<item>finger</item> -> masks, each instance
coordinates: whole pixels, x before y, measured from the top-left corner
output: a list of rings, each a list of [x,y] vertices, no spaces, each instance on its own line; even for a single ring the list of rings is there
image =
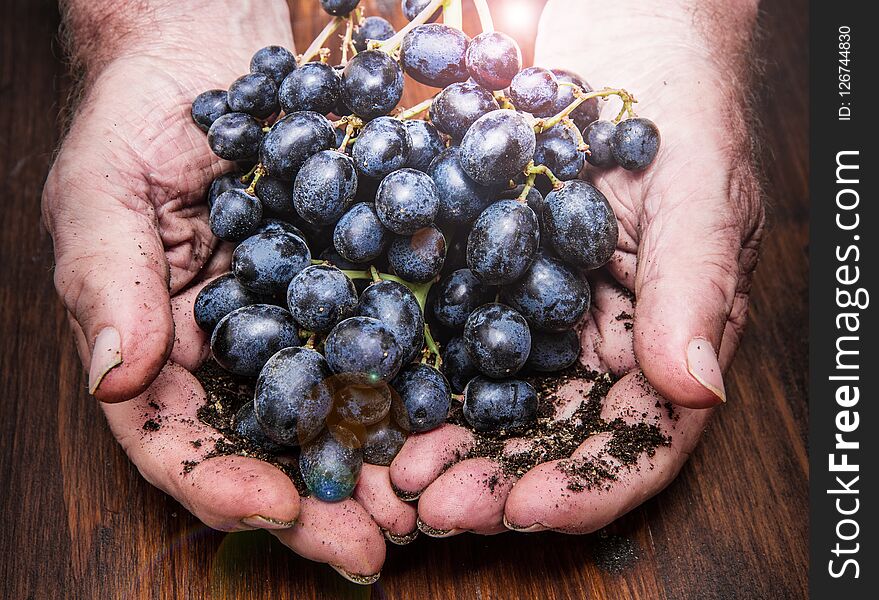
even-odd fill
[[[396,494],[405,500],[413,500],[418,498],[424,489],[451,465],[461,460],[472,448],[476,441],[472,433],[464,427],[447,423],[429,432],[410,435],[399,453],[390,466],[390,478]]]
[[[193,375],[177,365],[169,363],[161,372],[147,392],[128,402],[102,405],[111,430],[132,461],[146,480],[175,498],[208,526],[225,531],[259,528],[274,529],[290,527],[299,513],[299,496],[290,478],[274,466],[254,458],[230,455],[211,457],[221,436],[216,431],[198,420],[197,409],[206,402],[205,392]]]
[[[356,487],[353,496],[368,512],[390,542],[400,545],[405,545],[414,540],[418,532],[416,524],[417,511],[414,506],[403,501],[395,494],[391,482],[388,467],[364,464]]]
[[[625,424],[654,423],[671,438],[669,446],[657,446],[652,457],[643,451],[631,465],[621,460],[612,432],[605,432],[589,437],[569,459],[546,462],[526,473],[516,484],[510,493],[505,506],[505,523],[517,531],[539,531],[549,529],[573,533],[588,533],[603,527],[659,492],[673,480],[695,445],[712,411],[678,408],[671,412],[664,401],[640,373],[632,373],[619,381],[609,393],[602,410],[602,418],[609,422],[620,418]]]
[[[609,371],[618,376],[630,371],[637,366],[632,339],[634,305],[631,293],[599,270],[590,279],[593,300],[590,313],[581,331],[581,364],[588,369],[603,372]]]
[[[302,499],[299,516],[293,528],[273,532],[280,541],[305,558],[328,564],[349,580],[361,584],[372,584],[379,578],[386,552],[385,542],[381,532],[364,507],[352,499],[334,503],[323,502],[310,497]]]

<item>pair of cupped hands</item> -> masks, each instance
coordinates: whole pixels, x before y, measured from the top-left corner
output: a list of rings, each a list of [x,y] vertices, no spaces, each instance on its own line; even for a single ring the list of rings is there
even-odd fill
[[[220,435],[195,417],[206,396],[192,372],[209,357],[208,337],[195,325],[191,306],[200,289],[214,277],[229,270],[231,247],[212,237],[204,191],[215,177],[233,167],[211,155],[204,134],[190,121],[189,104],[203,90],[225,87],[246,70],[253,51],[272,43],[294,48],[286,5],[261,2],[257,14],[249,2],[228,11],[185,12],[159,22],[92,69],[87,89],[47,180],[42,209],[56,249],[55,281],[89,377],[90,392],[100,401],[113,434],[147,481],[169,494],[210,527],[228,531],[266,528],[301,556],[329,564],[351,580],[368,583],[377,577],[385,560],[385,538],[401,543],[420,529],[434,536],[549,530],[577,533],[594,532],[669,485],[695,446],[714,406],[726,400],[722,374],[731,362],[746,318],[749,286],[763,224],[763,206],[747,153],[748,133],[734,79],[740,66],[728,57],[742,41],[728,40],[726,49],[702,40],[687,10],[676,19],[621,5],[613,10],[552,0],[544,11],[537,42],[536,64],[574,70],[595,86],[622,86],[642,100],[635,109],[658,124],[664,140],[655,163],[643,174],[614,169],[591,174],[596,185],[608,197],[621,224],[618,248],[610,263],[591,277],[594,301],[582,334],[584,366],[621,376],[604,401],[602,417],[656,421],[672,441],[624,470],[608,487],[571,493],[554,462],[540,464],[517,480],[504,475],[496,461],[484,458],[459,459],[473,443],[472,433],[452,423],[410,438],[390,468],[365,465],[353,498],[333,504],[299,496],[291,480],[276,467],[254,458],[238,456],[204,458]],[[573,457],[600,455],[609,437],[604,433],[585,440]],[[677,419],[671,419],[662,398],[677,404]],[[634,314],[634,328],[616,319],[623,312]],[[143,431],[149,418],[162,424],[156,432]],[[611,119],[616,107],[606,106],[602,117]],[[199,463],[187,473],[183,461]],[[557,411],[569,416],[574,405]]]

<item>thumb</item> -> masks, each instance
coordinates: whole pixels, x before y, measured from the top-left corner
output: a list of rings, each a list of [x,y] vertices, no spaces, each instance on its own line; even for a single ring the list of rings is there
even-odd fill
[[[73,319],[81,358],[89,374],[89,392],[103,402],[115,402],[129,399],[143,392],[156,377],[171,351],[174,331],[169,294],[168,268],[162,243],[156,227],[153,207],[146,199],[122,185],[113,185],[120,168],[70,168],[63,149],[47,180],[43,193],[44,220],[53,239],[56,263],[54,277],[56,289]]]

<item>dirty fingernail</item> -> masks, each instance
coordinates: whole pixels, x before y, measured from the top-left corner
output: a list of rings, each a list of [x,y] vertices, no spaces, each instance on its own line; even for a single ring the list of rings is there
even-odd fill
[[[252,528],[271,530],[288,529],[294,525],[296,521],[286,521],[260,515],[253,515],[242,519],[241,523]]]
[[[504,516],[503,519],[504,526],[513,531],[519,532],[523,532],[527,533],[544,531],[548,528],[539,523],[535,523],[529,526],[522,526],[516,525],[507,520],[506,516]]]
[[[381,574],[380,572],[372,575],[363,575],[353,574],[338,566],[330,564],[330,566],[346,579],[356,584],[363,585],[370,585],[374,583],[379,579]]]
[[[118,331],[112,327],[106,327],[97,334],[91,360],[89,374],[89,393],[94,394],[106,374],[113,368],[122,363],[121,344],[121,337]]]
[[[407,545],[415,540],[421,532],[416,528],[414,531],[404,535],[395,534],[381,527],[381,529],[386,539],[396,545]]]
[[[419,517],[416,522],[418,530],[430,537],[441,538],[449,537],[460,534],[464,530],[456,529],[449,529],[445,530],[432,527],[423,522]]]
[[[723,402],[726,402],[726,397],[722,374],[715,350],[710,342],[703,338],[695,338],[690,341],[687,351],[688,371],[699,383]]]

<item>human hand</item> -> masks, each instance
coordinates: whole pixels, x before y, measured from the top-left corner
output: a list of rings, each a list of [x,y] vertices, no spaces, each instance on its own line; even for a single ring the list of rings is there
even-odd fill
[[[214,157],[190,116],[191,99],[206,89],[224,88],[245,70],[254,51],[271,43],[294,47],[286,3],[189,2],[184,5],[157,0],[120,9],[116,3],[71,0],[66,6],[74,56],[86,72],[85,93],[43,190],[43,217],[55,243],[55,284],[69,315],[81,358],[89,373],[89,390],[102,402],[111,430],[146,480],[178,500],[207,525],[224,530],[267,528],[302,556],[329,563],[353,579],[375,577],[384,561],[384,541],[378,523],[392,535],[404,536],[415,529],[414,510],[398,500],[391,491],[387,469],[364,468],[357,499],[333,505],[300,498],[288,477],[275,467],[252,458],[233,456],[208,457],[219,434],[197,420],[195,412],[205,400],[205,392],[190,372],[208,356],[207,337],[195,326],[191,305],[200,287],[211,277],[229,269],[230,249],[217,244],[208,227],[205,191],[212,179],[233,166]]]
[[[593,277],[593,306],[582,330],[582,365],[622,377],[609,392],[602,410],[603,419],[655,423],[671,440],[669,446],[659,446],[652,457],[643,453],[634,465],[622,465],[608,452],[610,433],[590,436],[572,455],[573,461],[599,457],[620,470],[615,480],[576,493],[567,487],[570,479],[554,460],[537,466],[516,480],[495,459],[465,458],[475,442],[471,432],[454,424],[410,438],[390,470],[394,486],[408,497],[420,496],[418,507],[421,530],[433,535],[450,535],[464,531],[493,534],[509,528],[527,531],[548,529],[583,533],[597,530],[663,489],[677,474],[707,422],[711,407],[727,399],[721,374],[731,362],[745,322],[751,274],[755,266],[764,217],[762,201],[750,154],[752,146],[747,120],[748,69],[747,52],[756,13],[754,5],[683,2],[679,0],[657,3],[622,2],[609,7],[586,2],[574,4],[551,0],[545,9],[537,46],[537,65],[577,71],[596,87],[621,85],[645,102],[635,109],[658,124],[664,138],[655,162],[642,174],[618,169],[590,172],[590,176],[612,205],[621,225],[617,250],[609,265]],[[592,384],[572,381],[558,392],[567,403],[556,414],[569,416],[580,401],[579,390]],[[631,331],[616,317],[623,313],[634,314]],[[507,441],[507,453],[520,449],[528,441]],[[674,419],[663,405],[665,397],[677,405]],[[619,109],[608,105],[602,118],[611,119]],[[637,306],[619,288],[635,292]]]

